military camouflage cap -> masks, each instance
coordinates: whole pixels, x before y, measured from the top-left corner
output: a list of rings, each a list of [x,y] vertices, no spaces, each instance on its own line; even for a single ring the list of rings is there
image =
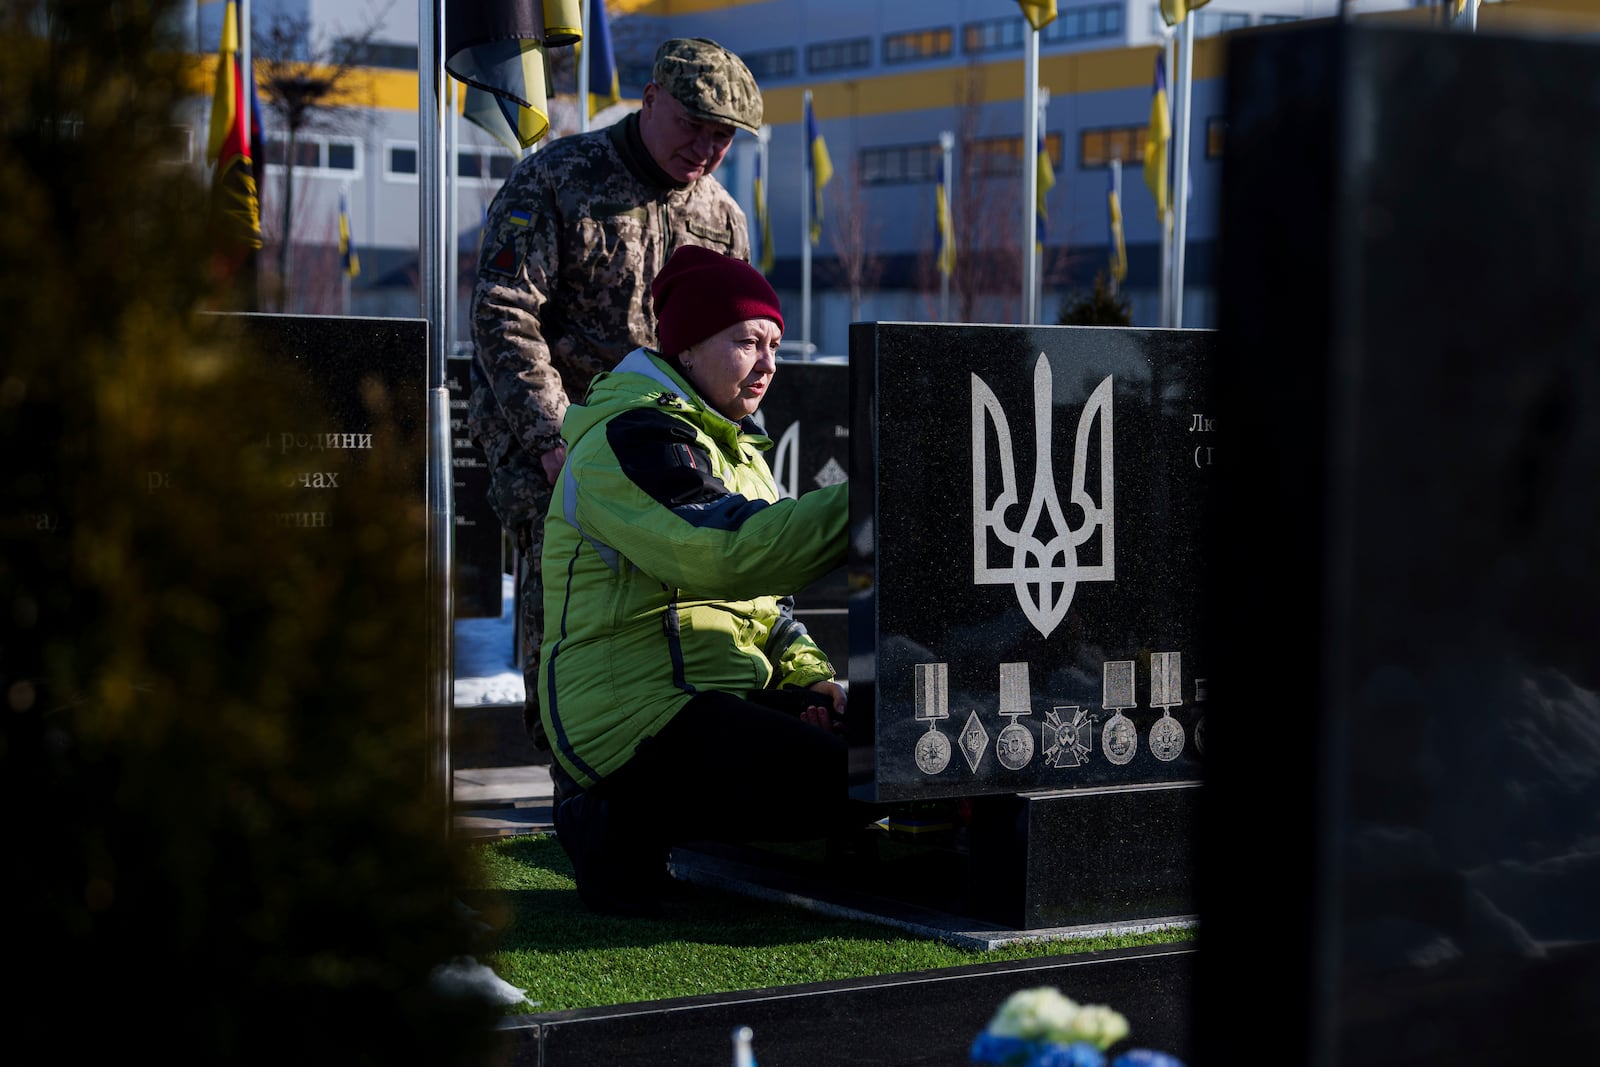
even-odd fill
[[[726,124],[758,134],[764,117],[762,97],[753,75],[741,59],[715,42],[705,38],[675,38],[662,43],[655,55],[652,79],[698,119]]]

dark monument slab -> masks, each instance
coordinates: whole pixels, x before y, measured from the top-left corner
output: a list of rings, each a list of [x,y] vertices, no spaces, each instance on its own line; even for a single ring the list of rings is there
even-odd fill
[[[955,830],[940,885],[939,907],[1024,929],[1156,921],[1190,914],[1192,820],[1204,758],[1209,659],[1203,550],[1212,478],[1210,361],[1216,339],[1206,331],[862,323],[852,328],[851,711],[859,796],[913,807],[942,799]]]
[[[1210,549],[1216,584],[1214,697],[1220,706],[1202,813],[1196,1062],[1215,1065],[1259,1057],[1293,1064],[1509,1064],[1592,1061],[1600,1036],[1600,514],[1600,262],[1600,140],[1574,132],[1600,129],[1600,47],[1587,43],[1327,24],[1241,35],[1230,46],[1223,192],[1218,516]]]
[[[503,612],[502,576],[505,572],[504,537],[501,525],[488,504],[489,473],[486,458],[466,427],[472,360],[470,355],[448,357],[445,383],[450,397],[453,485],[454,561],[454,613],[457,618],[498,618]]]
[[[264,447],[305,458],[306,472],[285,492],[284,509],[275,519],[282,528],[355,532],[354,516],[342,513],[339,479],[315,471],[317,457],[335,453],[355,461],[352,477],[360,477],[360,460],[381,448],[405,463],[419,505],[426,504],[427,326],[425,320],[270,314],[225,315],[238,321],[263,358],[293,370],[291,385],[304,398],[303,421],[295,426],[260,426]]]
[[[1201,550],[1211,482],[1209,358],[1215,339],[1207,332],[1091,328],[859,324],[853,329],[852,578],[857,590],[853,685],[870,686],[874,722],[871,797],[881,800],[1060,790],[1143,788],[1197,782],[1203,760],[1208,673]]]
[[[848,477],[849,413],[849,369],[845,363],[781,360],[772,391],[757,415],[776,445],[767,457],[782,494],[790,496],[843,481]],[[795,614],[844,675],[848,650],[847,625],[847,568],[842,567],[795,594]]]
[[[296,457],[302,469],[291,485],[285,485],[280,509],[268,519],[288,536],[337,538],[363,545],[363,518],[345,503],[355,479],[363,479],[368,458],[380,452],[405,472],[402,492],[413,495],[420,515],[427,507],[427,325],[426,320],[271,314],[240,314],[214,317],[237,320],[263,360],[290,371],[287,388],[303,399],[296,424],[249,426],[249,413],[239,413],[239,424],[260,435],[262,447],[282,456]],[[431,665],[429,649],[419,647],[415,659],[416,715],[425,714]],[[394,603],[420,612],[430,609],[426,582],[419,577],[416,587],[394,589]],[[340,670],[342,665],[330,662],[321,669]],[[336,455],[339,463],[320,462]]]

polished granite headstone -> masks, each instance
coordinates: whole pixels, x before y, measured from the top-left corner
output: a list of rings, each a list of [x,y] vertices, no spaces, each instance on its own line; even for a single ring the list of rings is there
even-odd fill
[[[1600,138],[1600,45],[1333,24],[1239,35],[1230,45],[1221,250],[1218,511],[1211,551],[1220,596],[1210,619],[1218,662],[1212,694],[1220,709],[1202,809],[1197,1064],[1268,1061],[1320,1065],[1593,1063],[1600,1040],[1600,558]]]
[[[773,440],[774,448],[766,455],[782,495],[791,497],[843,481],[848,477],[849,447],[849,367],[841,362],[780,360],[772,387],[756,416]],[[846,569],[843,565],[795,594],[795,614],[844,676],[848,651],[847,632]]]
[[[504,533],[488,502],[489,478],[487,460],[467,429],[466,416],[471,387],[469,376],[473,363],[470,356],[451,356],[447,361],[445,384],[450,396],[453,484],[454,554],[454,614],[456,618],[498,618],[503,612]]]
[[[349,477],[360,477],[362,460],[376,449],[401,457],[411,475],[418,506],[426,506],[427,326],[425,320],[269,314],[227,315],[238,320],[261,357],[293,370],[288,387],[305,399],[297,425],[259,427],[264,447],[303,458],[306,470],[294,486],[286,487],[282,510],[273,518],[282,528],[355,535],[360,525],[341,510],[340,479],[317,471],[317,458],[335,453],[354,464]]]
[[[1214,474],[1211,366],[1216,337],[1208,331],[863,323],[852,326],[852,704],[872,707],[872,774],[861,793],[879,801],[1052,790],[1122,790],[1196,782],[1204,762],[1211,636],[1206,629],[1204,538]]]

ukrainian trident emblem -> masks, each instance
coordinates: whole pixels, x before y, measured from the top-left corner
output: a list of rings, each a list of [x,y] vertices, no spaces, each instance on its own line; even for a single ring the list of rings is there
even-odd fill
[[[1112,378],[1108,376],[1095,388],[1077,421],[1069,501],[1083,513],[1079,527],[1070,528],[1058,495],[1051,456],[1053,399],[1050,363],[1041,352],[1034,369],[1035,462],[1033,488],[1025,514],[1015,531],[1006,525],[1005,512],[1020,502],[1009,423],[994,393],[976,374],[972,374],[971,413],[973,459],[974,583],[979,585],[1012,584],[1027,619],[1047,638],[1067,614],[1079,581],[1114,581]],[[997,496],[989,500],[986,423],[994,426],[1001,483]],[[991,536],[1011,550],[1009,562],[990,563]],[[1098,493],[1090,495],[1090,460],[1098,460]],[[1099,534],[1098,554],[1084,546]],[[1090,454],[1097,427],[1098,455]]]

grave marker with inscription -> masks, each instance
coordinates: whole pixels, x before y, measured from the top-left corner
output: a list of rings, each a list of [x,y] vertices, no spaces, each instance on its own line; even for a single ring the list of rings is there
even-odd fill
[[[454,613],[456,618],[498,618],[503,612],[502,575],[505,571],[502,526],[488,504],[489,476],[486,458],[466,426],[466,412],[471,389],[469,376],[473,361],[470,355],[448,358],[445,383],[450,395],[453,485],[454,559]]]
[[[756,416],[775,443],[767,458],[782,495],[791,496],[847,480],[849,456],[849,367],[841,362],[780,361],[771,394],[765,398]],[[847,571],[844,565],[795,594],[795,615],[844,675],[848,650],[846,589]]]
[[[1215,337],[1205,331],[866,323],[852,327],[851,710],[871,726],[856,738],[859,795],[879,802],[975,797],[971,854],[976,909],[1029,928],[1188,914],[1191,822],[1204,760],[1210,650],[1203,549],[1216,456],[1210,379]]]

